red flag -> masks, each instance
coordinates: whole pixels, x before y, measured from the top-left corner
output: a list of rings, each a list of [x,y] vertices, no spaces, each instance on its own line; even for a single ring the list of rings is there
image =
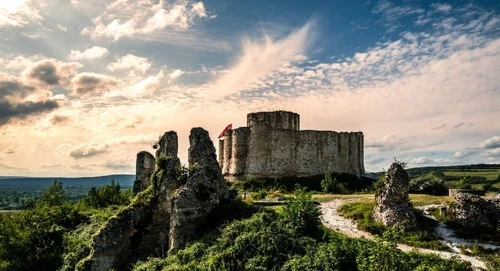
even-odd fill
[[[221,133],[218,137],[219,138],[224,137],[226,135],[227,131],[233,130],[232,129],[232,124],[227,125],[226,127]]]

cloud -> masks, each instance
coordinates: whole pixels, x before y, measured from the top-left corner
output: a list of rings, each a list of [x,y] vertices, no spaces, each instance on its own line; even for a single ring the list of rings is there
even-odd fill
[[[55,115],[50,118],[50,122],[54,125],[56,125],[62,123],[68,122],[70,119],[70,117],[61,115]]]
[[[180,76],[185,72],[179,69],[177,69],[173,71],[167,76],[172,80],[174,80],[180,77]]]
[[[31,115],[45,112],[49,112],[59,107],[58,103],[56,101],[50,101],[33,102],[27,102],[20,104],[12,104],[8,102],[4,101],[0,101],[0,126],[10,121],[11,119],[16,118],[22,119],[27,117]]]
[[[33,67],[28,75],[31,78],[37,79],[42,82],[43,82],[48,85],[55,85],[59,84],[60,79],[56,71],[56,67],[53,63],[49,61],[44,61],[46,62],[40,63],[37,66]]]
[[[215,81],[213,88],[216,94],[223,96],[231,94],[249,88],[251,84],[279,69],[294,63],[306,60],[305,53],[306,49],[310,46],[314,39],[314,34],[313,30],[316,25],[316,20],[310,20],[305,25],[289,34],[289,35],[281,39],[273,40],[270,36],[265,36],[263,41],[259,42],[253,41],[249,39],[244,39],[242,53],[234,65]]]
[[[33,81],[40,83],[44,86],[66,85],[69,80],[82,65],[76,62],[63,62],[58,60],[45,58],[35,61],[31,59],[21,58],[16,58],[7,64],[9,65],[20,68],[24,66],[25,68],[21,74],[24,78],[27,78],[29,84],[37,84]]]
[[[145,58],[137,56],[130,54],[128,54],[111,63],[106,66],[110,71],[116,71],[127,70],[138,71],[142,73],[143,74],[151,67],[152,63],[152,62]]]
[[[128,87],[122,92],[117,93],[117,95],[124,95],[133,96],[149,94],[162,87],[162,84],[161,79],[164,78],[164,74],[162,70],[155,75],[152,75],[147,77]]]
[[[484,142],[479,143],[478,147],[484,149],[491,149],[500,148],[500,136],[494,136],[490,138],[483,141]]]
[[[133,171],[134,169],[134,165],[132,162],[123,160],[107,160],[103,165],[103,167],[113,170],[120,171]]]
[[[35,88],[24,84],[18,81],[18,79],[8,76],[2,76],[0,73],[0,126],[5,124],[14,119],[24,119],[29,116],[51,111],[59,107],[58,102],[45,95],[45,92],[41,92]],[[27,100],[28,95],[33,100]]]
[[[87,34],[93,39],[102,37],[117,40],[125,36],[131,37],[137,34],[146,34],[169,28],[179,31],[183,31],[189,29],[199,18],[210,18],[214,16],[208,16],[203,2],[193,2],[189,0],[178,0],[172,3],[161,0],[157,3],[151,0],[117,0],[108,5],[103,13],[92,20],[93,25],[83,29],[82,34]]]
[[[72,150],[71,150],[69,154],[72,158],[77,159],[88,158],[102,154],[103,154],[109,151],[108,150],[109,146],[107,145],[99,146],[101,145],[92,144],[94,145],[87,144],[83,144],[79,146],[78,146]]]
[[[399,27],[398,20],[402,18],[407,18],[411,16],[420,15],[424,13],[424,9],[418,8],[414,6],[408,5],[396,5],[386,0],[380,0],[372,12],[375,14],[380,14],[381,16],[380,20],[377,21],[386,27],[389,32],[393,31]]]
[[[453,158],[458,159],[462,159],[470,157],[478,153],[478,150],[470,149],[464,149],[466,150],[459,151],[454,153]]]
[[[0,28],[11,27],[21,27],[31,22],[37,22],[43,19],[38,8],[33,5],[31,0],[9,0],[7,1],[0,1]]]
[[[43,163],[42,168],[58,168],[64,165],[60,163],[53,163],[51,164],[44,164]]]
[[[487,158],[499,158],[500,156],[500,148],[494,148],[496,149],[492,149],[485,152],[480,155]]]
[[[25,168],[15,167],[9,166],[4,164],[0,164],[0,168],[6,169],[9,170],[25,170]]]
[[[94,46],[83,51],[73,50],[72,49],[68,57],[68,58],[72,60],[89,59],[98,59],[102,58],[108,54],[108,50],[104,47]]]
[[[452,10],[452,6],[448,4],[434,3],[430,5],[436,10],[434,11],[446,13],[451,11]]]
[[[94,93],[103,92],[108,91],[119,86],[121,83],[120,81],[112,77],[106,75],[86,72],[75,75],[71,80],[72,88],[76,94],[81,95],[88,95]]]
[[[409,165],[417,165],[421,166],[422,165],[442,165],[449,164],[450,161],[446,159],[439,158],[435,159],[423,156],[421,157],[415,158],[409,161]]]

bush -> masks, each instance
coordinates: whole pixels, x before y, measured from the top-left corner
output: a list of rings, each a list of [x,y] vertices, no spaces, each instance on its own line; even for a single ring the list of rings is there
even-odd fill
[[[434,195],[447,195],[449,189],[445,186],[444,181],[433,172],[411,179],[409,183],[409,188],[410,192],[414,193],[418,193]]]
[[[335,177],[332,178],[331,172],[327,172],[325,175],[324,179],[321,181],[321,185],[323,192],[328,193],[344,193],[347,191],[346,190],[343,184],[339,183]]]
[[[283,208],[282,214],[283,216],[283,226],[289,229],[293,234],[314,237],[318,237],[320,234],[321,225],[320,216],[321,212],[319,206],[312,201],[312,193],[305,192],[305,189],[298,188],[295,192],[292,200],[287,201]]]

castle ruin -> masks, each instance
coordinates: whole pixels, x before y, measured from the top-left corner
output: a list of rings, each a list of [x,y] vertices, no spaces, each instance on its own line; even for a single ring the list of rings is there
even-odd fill
[[[225,178],[230,180],[241,179],[266,179],[304,177],[323,175],[327,172],[347,173],[361,176],[364,172],[363,132],[345,132],[306,130],[300,130],[300,114],[286,111],[274,111],[266,112],[251,113],[247,115],[247,127],[241,127],[227,132],[223,140],[219,140],[219,163]]]

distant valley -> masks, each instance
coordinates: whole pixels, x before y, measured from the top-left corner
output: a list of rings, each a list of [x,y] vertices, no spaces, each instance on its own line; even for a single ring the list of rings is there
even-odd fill
[[[26,201],[30,198],[36,198],[40,196],[43,190],[44,190],[51,186],[55,180],[62,182],[66,195],[70,200],[75,201],[79,198],[88,193],[91,187],[99,187],[107,185],[113,180],[118,183],[119,183],[122,189],[127,189],[132,188],[135,175],[129,175],[121,174],[119,175],[112,175],[92,177],[34,177],[12,176],[0,176],[0,210],[22,209]]]

